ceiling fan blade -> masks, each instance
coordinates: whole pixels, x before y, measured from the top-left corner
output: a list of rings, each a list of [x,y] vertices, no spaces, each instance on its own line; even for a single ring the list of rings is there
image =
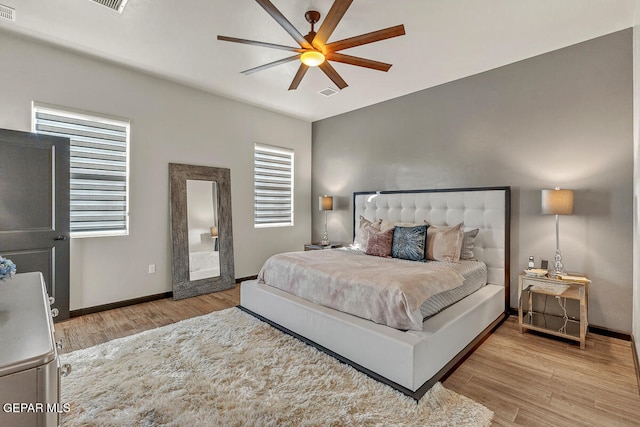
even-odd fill
[[[288,90],[296,90],[304,76],[309,68],[310,67],[303,63],[301,63],[299,68]]]
[[[312,42],[312,43],[316,49],[321,50],[350,6],[353,0],[335,0],[331,8],[324,19],[319,29]]]
[[[274,67],[278,65],[284,64],[300,58],[300,55],[296,55],[291,57],[286,58],[256,67],[242,71],[241,72],[241,73],[246,75],[254,73],[263,70]]]
[[[326,52],[333,52],[378,41],[404,35],[405,33],[404,24],[368,33],[342,40],[331,43],[326,45]]]
[[[348,86],[348,85],[341,77],[337,72],[327,61],[326,61],[319,65],[319,67],[333,82],[341,90]]]
[[[358,57],[342,54],[333,52],[327,54],[326,59],[347,64],[373,69],[386,72],[391,68],[392,64],[385,63],[381,62]]]
[[[238,43],[251,45],[264,47],[277,49],[296,52],[304,52],[304,49],[282,45],[250,40],[231,37],[218,35],[217,38],[218,40]]]
[[[306,49],[310,49],[314,48],[311,45],[285,17],[269,0],[255,0],[287,33],[302,47]]]

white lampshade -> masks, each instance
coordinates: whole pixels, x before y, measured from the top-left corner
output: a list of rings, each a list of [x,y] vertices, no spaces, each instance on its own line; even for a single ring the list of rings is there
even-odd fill
[[[333,210],[333,196],[329,196],[325,195],[319,197],[319,210],[322,211]]]
[[[574,213],[574,194],[573,190],[561,189],[558,188],[550,190],[542,190],[542,214],[569,215]]]

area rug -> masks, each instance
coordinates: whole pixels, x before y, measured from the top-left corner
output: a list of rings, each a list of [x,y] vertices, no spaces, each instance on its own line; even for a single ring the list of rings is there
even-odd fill
[[[482,426],[490,424],[494,413],[478,403],[447,389],[438,383],[418,402],[378,382],[308,345],[279,331],[236,308],[231,308],[62,355],[61,362],[72,364],[72,372],[62,379],[62,402],[70,404],[70,411],[62,415],[62,425],[66,427],[79,426],[341,426],[345,425],[376,426]]]

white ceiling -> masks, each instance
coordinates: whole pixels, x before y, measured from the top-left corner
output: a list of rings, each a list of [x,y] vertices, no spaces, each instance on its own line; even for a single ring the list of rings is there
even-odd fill
[[[494,68],[633,26],[636,0],[355,0],[331,37],[330,42],[400,24],[405,25],[407,35],[343,51],[349,54],[394,64],[388,73],[337,63],[332,64],[350,86],[330,98],[317,93],[334,84],[318,69],[309,70],[296,92],[287,90],[299,64],[293,62],[249,75],[241,75],[240,71],[289,56],[291,52],[218,41],[215,36],[222,35],[296,46],[288,34],[253,0],[130,0],[121,15],[89,0],[0,0],[0,4],[16,9],[16,22],[0,20],[0,30],[17,32],[103,58],[213,93],[311,121],[326,118]],[[324,17],[334,0],[271,0],[274,4],[303,35],[310,30],[304,18],[305,11],[316,8]]]

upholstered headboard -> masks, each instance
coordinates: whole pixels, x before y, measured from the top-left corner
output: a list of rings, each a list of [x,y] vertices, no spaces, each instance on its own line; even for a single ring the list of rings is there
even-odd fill
[[[488,265],[488,283],[509,287],[510,217],[510,187],[493,187],[489,188],[447,189],[399,191],[354,192],[354,234],[361,215],[369,220],[386,219],[397,222],[422,223],[426,220],[432,225],[455,225],[463,222],[465,230],[478,228],[479,232],[475,242],[474,251],[475,257]]]

